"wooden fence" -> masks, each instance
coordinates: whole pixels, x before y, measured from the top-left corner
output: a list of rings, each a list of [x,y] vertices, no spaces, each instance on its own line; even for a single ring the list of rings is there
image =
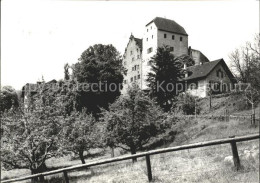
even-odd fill
[[[19,178],[17,178],[6,180],[1,181],[2,183],[6,183],[19,181],[31,179],[36,178],[40,178],[40,180],[44,180],[44,176],[46,176],[59,173],[63,173],[64,177],[66,183],[69,183],[69,180],[67,172],[69,171],[76,170],[82,168],[86,168],[115,162],[133,159],[134,158],[145,157],[146,161],[148,180],[149,182],[152,181],[152,172],[150,160],[150,156],[152,155],[170,152],[191,149],[209,146],[224,144],[230,143],[233,156],[234,165],[237,170],[240,168],[240,162],[236,143],[239,142],[252,140],[256,139],[260,139],[260,135],[258,134],[254,134],[252,135],[251,135],[236,137],[235,136],[223,139],[221,139],[210,141],[202,142],[191,144],[173,147],[166,148],[144,152],[132,155],[122,156],[114,158],[106,159],[93,162],[90,163],[77,165],[52,171],[36,174]]]

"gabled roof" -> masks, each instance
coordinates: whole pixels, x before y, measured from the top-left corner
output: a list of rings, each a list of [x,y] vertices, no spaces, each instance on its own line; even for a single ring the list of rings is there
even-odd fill
[[[158,17],[154,18],[151,22],[149,22],[146,26],[153,22],[154,22],[158,29],[161,30],[169,32],[176,33],[184,35],[188,35],[185,30],[184,28],[174,21],[169,19]]]
[[[123,55],[125,55],[127,48],[130,42],[133,40],[135,41],[137,46],[139,47],[141,52],[142,52],[142,39],[141,39],[134,37],[131,33],[129,40],[129,41],[125,49],[125,51]]]
[[[142,50],[142,39],[136,38],[134,36],[134,41],[135,39],[136,43],[141,50]]]
[[[205,63],[201,65],[198,65],[187,67],[187,72],[188,70],[189,75],[188,77],[181,79],[185,81],[189,80],[200,79],[201,79],[208,76],[213,69],[219,64],[223,64],[222,65],[224,69],[231,79],[235,78],[231,72],[223,59],[219,59],[217,60]]]

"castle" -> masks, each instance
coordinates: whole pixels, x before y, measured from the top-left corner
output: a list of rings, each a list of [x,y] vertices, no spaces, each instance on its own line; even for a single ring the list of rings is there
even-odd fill
[[[205,87],[206,83],[220,83],[224,81],[228,83],[233,83],[233,79],[234,77],[222,58],[214,62],[210,62],[206,56],[198,50],[192,49],[188,44],[188,35],[184,28],[175,21],[160,17],[156,17],[145,26],[144,35],[142,39],[137,38],[131,35],[123,56],[123,65],[127,72],[127,73],[124,77],[122,93],[125,94],[129,86],[134,82],[143,90],[148,89],[146,80],[151,68],[149,64],[150,59],[155,55],[158,47],[167,46],[169,47],[172,54],[176,57],[184,55],[188,55],[195,61],[195,65],[191,67],[185,68],[188,73],[184,79],[187,83],[195,82],[201,85],[194,88],[189,88],[191,94],[197,96],[202,97],[206,97],[207,93]],[[218,74],[211,76],[211,81],[206,78],[213,72],[215,72],[216,66]],[[220,71],[223,74],[219,74]]]

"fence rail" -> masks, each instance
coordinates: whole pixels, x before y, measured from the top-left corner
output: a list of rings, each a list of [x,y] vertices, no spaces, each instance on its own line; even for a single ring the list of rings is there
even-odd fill
[[[152,155],[170,152],[184,150],[197,148],[216,145],[225,144],[230,143],[232,151],[234,164],[236,169],[240,169],[240,163],[237,149],[236,142],[248,141],[251,140],[260,139],[260,134],[254,134],[252,135],[243,136],[237,137],[233,136],[228,138],[209,141],[179,146],[166,148],[144,152],[132,155],[121,156],[119,157],[100,160],[93,162],[90,163],[77,165],[60,169],[52,171],[36,174],[19,178],[17,178],[6,180],[0,181],[3,183],[7,183],[25,180],[36,178],[38,177],[42,179],[46,176],[59,173],[63,173],[64,174],[64,178],[66,183],[69,183],[69,179],[67,173],[69,171],[70,171],[82,168],[86,168],[99,165],[111,163],[121,161],[127,160],[135,158],[144,157],[146,158],[146,162],[148,175],[148,180],[151,181],[152,179],[152,173],[151,169],[150,156]]]

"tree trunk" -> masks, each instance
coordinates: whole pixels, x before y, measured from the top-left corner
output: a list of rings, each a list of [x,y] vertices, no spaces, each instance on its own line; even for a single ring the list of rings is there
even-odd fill
[[[42,173],[47,171],[47,167],[45,163],[44,162],[41,166],[36,169],[31,169],[31,174],[35,174]],[[33,183],[37,183],[35,182],[39,183],[37,182],[43,183],[44,181],[44,177],[34,177],[36,178],[32,178],[31,181]]]
[[[84,155],[83,156],[84,151],[82,150],[80,151],[79,152],[79,156],[82,163],[83,164],[85,164]]]
[[[255,125],[255,114],[254,103],[252,101],[252,122],[251,122],[254,127]]]
[[[131,152],[132,155],[136,154],[136,147],[135,146],[131,146],[130,148]],[[132,162],[134,163],[137,162],[137,158],[132,158]]]
[[[114,147],[111,147],[111,156],[113,159],[114,155]]]

